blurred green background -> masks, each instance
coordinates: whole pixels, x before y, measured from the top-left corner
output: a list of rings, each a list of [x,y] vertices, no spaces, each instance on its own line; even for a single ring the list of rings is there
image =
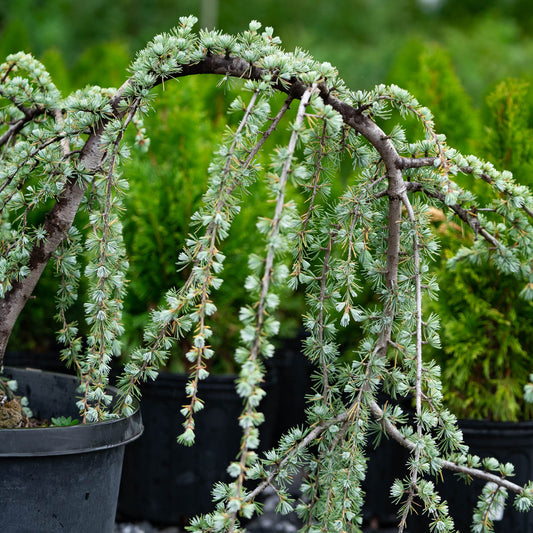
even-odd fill
[[[199,17],[201,26],[213,24],[227,32],[242,31],[252,18],[274,27],[287,49],[299,46],[310,50],[317,59],[330,61],[337,66],[348,84],[357,88],[368,88],[387,79],[398,55],[409,42],[414,40],[439,43],[446,49],[461,80],[469,94],[475,98],[481,97],[493,83],[504,77],[530,75],[533,49],[533,4],[528,0],[360,0],[290,0],[152,0],[94,0],[83,2],[68,0],[1,0],[0,6],[1,55],[24,48],[40,56],[51,51],[60,52],[69,68],[76,66],[75,73],[81,76],[87,61],[96,56],[96,46],[112,42],[123,47],[125,54],[123,68],[128,65],[127,57],[140,48],[155,34],[170,29],[182,15],[193,14]],[[92,72],[105,74],[105,63]]]
[[[532,186],[533,152],[532,124],[533,4],[530,0],[283,0],[114,0],[69,1],[65,0],[0,0],[0,56],[23,49],[41,58],[64,94],[87,84],[118,87],[126,79],[128,66],[135,54],[151,37],[176,25],[180,16],[194,14],[200,19],[200,26],[215,27],[231,32],[243,31],[252,18],[273,27],[288,50],[297,46],[308,49],[317,59],[334,63],[351,89],[368,89],[378,83],[395,83],[406,88],[435,113],[438,130],[447,134],[450,144],[513,171],[517,180]],[[149,310],[156,306],[163,292],[177,281],[174,266],[180,244],[189,230],[188,217],[195,210],[206,182],[209,155],[228,120],[224,111],[233,94],[230,88],[216,88],[217,80],[191,79],[168,85],[154,104],[158,112],[147,118],[148,135],[153,141],[147,154],[134,151],[124,171],[132,184],[124,230],[131,259],[130,292],[125,305],[128,332],[126,347],[138,341]],[[522,283],[498,274],[489,266],[480,271],[464,264],[451,273],[444,270],[446,259],[469,238],[446,221],[435,222],[435,230],[442,234],[443,253],[436,267],[443,278],[441,298],[432,308],[442,316],[443,350],[433,354],[441,363],[451,405],[461,415],[514,420],[528,416],[520,399],[533,351],[533,306],[517,299]],[[231,268],[240,275],[230,276],[221,290],[219,307],[226,330],[213,341],[225,354],[226,369],[231,370],[231,355],[227,347],[236,337],[238,309],[245,297],[240,280],[246,272],[246,250],[254,244],[247,229],[264,205],[260,189],[247,199],[248,214],[240,220],[228,244]],[[53,347],[53,326],[47,318],[53,313],[52,278],[50,272],[19,323],[11,348],[45,351]],[[301,298],[288,298],[282,314],[301,306]],[[291,337],[298,329],[298,324],[286,319],[284,334]],[[172,368],[183,368],[177,359]]]

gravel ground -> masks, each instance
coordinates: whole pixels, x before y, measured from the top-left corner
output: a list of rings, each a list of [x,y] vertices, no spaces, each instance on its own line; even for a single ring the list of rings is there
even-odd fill
[[[298,518],[295,513],[284,516],[277,515],[275,511],[278,501],[277,497],[272,489],[272,494],[265,494],[263,513],[261,516],[251,521],[246,527],[247,533],[297,533],[300,523]],[[187,533],[181,528],[173,526],[159,529],[147,522],[132,524],[122,523],[116,525],[115,533]]]
[[[174,526],[163,528],[165,529],[159,529],[147,522],[143,522],[134,524],[126,523],[120,523],[116,524],[115,529],[115,533],[186,533],[182,529]]]
[[[301,524],[295,513],[284,516],[277,515],[275,510],[278,500],[276,494],[267,494],[264,503],[263,514],[259,517],[255,519],[246,526],[247,533],[297,533]],[[121,523],[116,525],[115,533],[187,533],[181,528],[172,526],[159,529],[147,522],[133,524]],[[374,528],[369,526],[365,529],[365,533],[397,533],[397,528]]]
[[[161,529],[155,527],[147,522],[141,522],[143,523],[129,524],[125,523],[117,524],[115,529],[115,533],[186,533],[183,529],[172,526]],[[270,524],[270,528],[267,528],[267,524],[263,523],[260,528],[250,529],[250,526],[247,527],[247,533],[296,533],[299,529],[292,524],[287,522],[278,522],[276,525]],[[364,533],[397,533],[397,528],[375,529],[367,528]]]

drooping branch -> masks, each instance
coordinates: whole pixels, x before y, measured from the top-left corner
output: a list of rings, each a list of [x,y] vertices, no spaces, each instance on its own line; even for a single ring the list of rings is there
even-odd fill
[[[18,281],[14,282],[11,289],[0,302],[0,315],[2,319],[0,323],[0,368],[11,332],[20,313],[30,297],[48,262],[59,245],[63,241],[71,227],[88,185],[75,174],[68,179],[60,196],[46,217],[44,224],[44,230],[47,238],[34,243],[29,256],[29,274]],[[101,138],[108,120],[102,120],[89,136],[80,154],[78,164],[83,166],[85,172],[90,173],[95,172],[100,168],[106,153],[100,149]],[[129,110],[125,109],[118,110],[126,83],[117,92],[110,101],[116,118],[122,117]]]
[[[361,395],[345,410],[336,416],[312,427],[284,457],[270,470],[261,483],[245,496],[245,501],[252,501],[268,487],[274,483],[279,473],[293,458],[307,449],[319,440],[322,434],[328,430],[332,425],[344,424],[352,418],[354,412],[361,404]],[[447,460],[439,460],[442,468],[451,472],[470,476],[488,482],[492,482],[516,494],[520,495],[524,493],[524,488],[507,479],[480,469],[463,465]],[[416,447],[415,443],[407,438],[393,423],[384,416],[384,410],[372,399],[369,404],[370,410],[374,418],[384,429],[388,436],[410,452],[414,452]]]
[[[436,157],[416,157],[410,158],[404,157],[400,157],[399,164],[399,168],[405,170],[426,167],[432,167],[436,164],[440,163],[440,158]],[[484,181],[491,186],[494,185],[494,180],[490,175],[485,172],[477,172],[472,166],[463,166],[458,169],[461,173],[473,175],[476,174]],[[533,212],[527,205],[523,204],[520,207],[528,217],[533,218]],[[422,190],[423,186],[420,184],[416,185],[414,182],[409,184],[409,186],[414,188],[408,190]],[[503,189],[506,194],[510,194],[507,188]],[[425,188],[424,192],[428,192]],[[419,186],[420,189],[415,188]]]
[[[257,141],[240,167],[240,172],[244,173],[251,167],[257,154],[266,141],[273,133],[288,110],[293,98],[288,96],[276,115]],[[148,348],[152,353],[159,349],[167,336],[176,335],[177,330],[183,330],[179,324],[183,319],[183,312],[187,304],[187,298],[182,297],[177,306],[173,305],[172,313],[174,317],[166,323],[165,327],[160,330],[150,343]],[[121,397],[121,401],[117,403],[116,409],[117,413],[123,412],[126,398],[133,396],[133,392],[140,381],[145,378],[146,373],[153,365],[154,361],[144,358],[138,372],[134,375],[123,375],[123,383],[128,383]],[[222,199],[232,195],[235,189],[242,186],[242,175],[235,176],[231,180],[227,180],[226,175],[230,170],[232,166],[224,165],[223,175],[225,184],[218,192],[216,203],[217,209],[225,208]],[[199,265],[199,255],[206,250],[202,247],[196,252],[194,261],[191,265],[191,271],[183,286],[182,292],[186,293],[193,287],[196,277],[195,272]],[[205,231],[205,240],[209,242],[220,239],[220,226],[211,222]],[[228,161],[233,158],[233,150],[229,150]],[[191,427],[189,433],[194,434]]]
[[[267,306],[267,300],[273,276],[275,256],[277,251],[273,244],[279,235],[281,219],[285,208],[285,192],[289,174],[294,164],[293,159],[299,137],[298,132],[304,121],[306,109],[316,87],[312,85],[302,96],[295,121],[293,130],[287,148],[287,154],[276,182],[277,195],[274,213],[272,218],[267,250],[262,274],[259,298],[257,303],[255,317],[255,336],[250,346],[247,361],[243,366],[248,363],[255,363],[260,353],[261,345],[264,341],[262,338]],[[241,442],[239,470],[235,484],[236,497],[241,498],[249,460],[249,453],[251,448],[249,443],[253,428],[253,425],[243,425],[243,436]],[[245,399],[245,406],[241,418],[252,418],[255,408],[251,393]],[[230,532],[234,531],[237,513],[233,510],[230,514]]]
[[[24,117],[19,119],[11,124],[7,130],[0,137],[0,146],[7,144],[30,122],[40,115],[42,115],[47,111],[43,108],[38,108],[28,109],[24,108]]]
[[[421,279],[420,244],[418,239],[416,217],[407,193],[402,194],[402,200],[412,225],[413,239],[413,254],[415,286],[416,352],[416,371],[415,394],[415,403],[416,415],[418,419],[417,424],[417,434],[420,439],[422,436],[422,428],[420,418],[422,414],[422,296]],[[411,506],[417,491],[419,471],[419,466],[421,455],[421,450],[418,446],[414,452],[414,456],[413,467],[411,473],[411,483],[409,489],[404,511],[402,515],[399,527],[399,533],[403,533]]]
[[[335,238],[335,231],[331,231],[329,236],[324,255],[322,270],[320,277],[320,286],[319,299],[320,305],[317,322],[318,332],[318,336],[317,341],[323,352],[323,345],[325,341],[324,335],[325,323],[326,305],[325,301],[327,297],[326,292],[327,278],[330,268],[330,262],[332,249]],[[326,405],[330,402],[330,387],[328,374],[329,374],[327,361],[323,353],[321,359],[320,365],[321,364],[323,387],[323,400]]]
[[[94,422],[104,419],[110,397],[104,393],[109,380],[104,369],[108,365],[113,343],[119,335],[119,328],[107,326],[105,319],[109,313],[115,316],[114,324],[120,323],[120,307],[116,298],[123,288],[120,273],[124,271],[123,260],[124,251],[116,246],[110,254],[110,244],[121,226],[117,224],[116,203],[114,196],[120,189],[117,185],[117,172],[115,167],[124,133],[137,111],[140,100],[135,100],[129,109],[119,130],[116,135],[108,153],[108,165],[105,181],[105,194],[99,203],[101,217],[91,220],[93,245],[98,247],[98,255],[94,264],[89,263],[91,270],[95,269],[91,285],[98,293],[98,301],[93,303],[91,312],[86,308],[92,327],[91,335],[94,340],[87,349],[91,356],[81,378],[83,385],[83,395],[78,405],[82,404],[81,414],[83,422]],[[95,395],[96,390],[100,391]]]
[[[505,488],[516,494],[523,494],[524,488],[506,479],[480,469],[458,464],[454,462],[442,459],[440,463],[444,469],[457,473],[468,475],[488,482],[493,482],[500,486]],[[384,417],[384,413],[380,406],[375,401],[371,401],[370,406],[371,411],[376,420],[382,425],[386,432],[391,438],[410,451],[414,451],[416,445],[401,433],[395,425]]]
[[[491,186],[494,185],[494,179],[485,172],[478,173],[480,178]],[[476,174],[476,170],[472,167],[468,166],[466,167],[460,167],[460,171],[466,174]],[[533,219],[533,211],[526,205],[522,205],[521,208],[528,216]],[[504,190],[506,193],[510,193],[506,187]]]
[[[208,306],[212,304],[209,293],[212,282],[212,273],[214,268],[217,240],[219,239],[220,223],[214,220],[208,227],[206,233],[208,243],[206,264],[201,267],[205,274],[199,290],[200,294],[200,301],[197,305],[198,323],[196,329],[195,339],[201,339],[201,343],[195,340],[195,359],[188,385],[191,391],[188,405],[183,408],[187,410],[184,426],[186,434],[194,431],[194,414],[197,407],[199,382],[206,375],[205,368],[206,351],[209,347],[204,339],[209,339],[210,328],[206,323]],[[232,162],[235,156],[235,152],[240,138],[259,97],[259,92],[255,91],[240,122],[226,156],[226,162],[222,171],[223,179],[219,187],[217,200],[214,208],[216,213],[223,212],[227,190],[236,186],[236,183],[228,179]],[[195,268],[198,268],[200,254],[196,255]],[[188,279],[193,281],[193,271]],[[231,182],[226,185],[226,181]]]

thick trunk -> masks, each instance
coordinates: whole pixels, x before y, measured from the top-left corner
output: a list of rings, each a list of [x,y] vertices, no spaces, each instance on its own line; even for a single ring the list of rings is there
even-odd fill
[[[66,188],[61,198],[55,205],[45,221],[45,228],[48,238],[34,247],[31,253],[29,264],[30,271],[29,275],[18,282],[14,283],[12,289],[0,303],[0,315],[2,319],[0,323],[0,367],[9,337],[17,318],[31,295],[51,256],[69,231],[85,190],[75,182],[70,182]]]
[[[0,368],[3,361],[3,357],[13,328],[17,319],[33,291],[52,255],[65,237],[71,227],[80,204],[85,192],[86,186],[73,178],[66,186],[61,196],[46,217],[44,228],[48,238],[36,244],[31,252],[29,262],[30,273],[23,279],[14,283],[12,288],[0,302]],[[104,154],[99,148],[99,141],[103,125],[88,138],[80,157],[87,170],[96,170],[101,165]]]
[[[48,262],[57,248],[66,236],[72,225],[80,204],[84,196],[87,184],[73,177],[67,184],[58,200],[46,217],[44,228],[48,238],[35,244],[30,254],[29,264],[30,274],[14,284],[12,288],[0,302],[0,368],[2,367],[3,359],[11,333],[18,317],[30,297]],[[100,145],[101,136],[108,122],[102,121],[89,136],[81,152],[79,159],[86,171],[92,172],[96,171],[101,167],[105,154]],[[119,104],[122,99],[123,91],[130,82],[126,81],[110,100],[110,104],[114,110],[115,117],[122,117],[128,110],[119,110]]]

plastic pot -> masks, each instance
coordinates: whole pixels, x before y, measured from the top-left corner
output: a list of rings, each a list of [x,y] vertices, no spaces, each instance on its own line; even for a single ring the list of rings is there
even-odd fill
[[[74,375],[75,371],[66,367],[60,358],[60,349],[55,350],[51,350],[42,352],[28,351],[6,351],[4,358],[4,365],[8,367],[17,367],[38,369],[44,371],[55,372]]]
[[[515,476],[509,479],[519,485],[524,485],[528,480],[533,479],[533,421],[523,422],[498,422],[471,420],[460,420],[459,425],[463,432],[465,442],[470,448],[470,454],[482,457],[495,457],[501,462],[512,462],[515,467]],[[449,472],[445,472],[443,481],[436,483],[436,488],[449,505],[449,509],[457,530],[466,532],[470,531],[473,513],[485,482],[475,479],[468,485]],[[509,493],[503,512],[493,517],[494,533],[525,532],[533,531],[533,513],[518,512],[513,506],[514,494]],[[424,516],[408,519],[408,532],[413,533],[426,533],[429,529],[429,520]]]
[[[0,430],[0,531],[15,533],[45,532],[110,533],[114,530],[115,517],[125,444],[138,438],[143,430],[140,411],[136,411],[132,416],[100,423],[63,427]],[[18,381],[17,393],[28,397],[34,416],[45,419],[55,416],[78,416],[75,404],[77,379],[72,376],[27,369],[5,368],[5,374]]]
[[[405,463],[408,457],[408,453],[401,445],[384,435],[379,445],[375,448],[371,438],[367,444],[366,451],[368,457],[366,478],[363,483],[363,489],[365,493],[365,502],[363,508],[364,524],[377,525],[382,527],[392,528],[398,524],[397,514],[398,508],[392,501],[390,495],[391,486],[396,478],[404,478],[407,473]]]
[[[238,418],[242,411],[242,399],[235,393],[235,375],[212,375],[200,384],[199,395],[205,402],[205,408],[196,414],[196,443],[190,448],[177,443],[176,438],[183,430],[182,426],[183,418],[179,411],[188,401],[185,394],[187,376],[167,373],[161,373],[156,381],[144,383],[141,387],[142,397],[141,407],[145,429],[143,436],[126,450],[117,515],[122,519],[147,520],[153,523],[181,525],[186,523],[189,518],[213,509],[211,493],[214,482],[229,479],[225,470],[238,453],[242,431],[238,424]],[[268,379],[264,387],[267,393],[258,409],[265,414],[265,422],[259,428],[263,444],[268,447],[272,442],[273,424],[276,418],[277,400],[274,380]]]
[[[287,339],[270,362],[276,374],[278,383],[278,402],[279,408],[274,430],[274,441],[277,442],[289,429],[306,424],[306,396],[313,394],[311,375],[313,370],[312,365],[302,351],[303,335],[293,339]]]

